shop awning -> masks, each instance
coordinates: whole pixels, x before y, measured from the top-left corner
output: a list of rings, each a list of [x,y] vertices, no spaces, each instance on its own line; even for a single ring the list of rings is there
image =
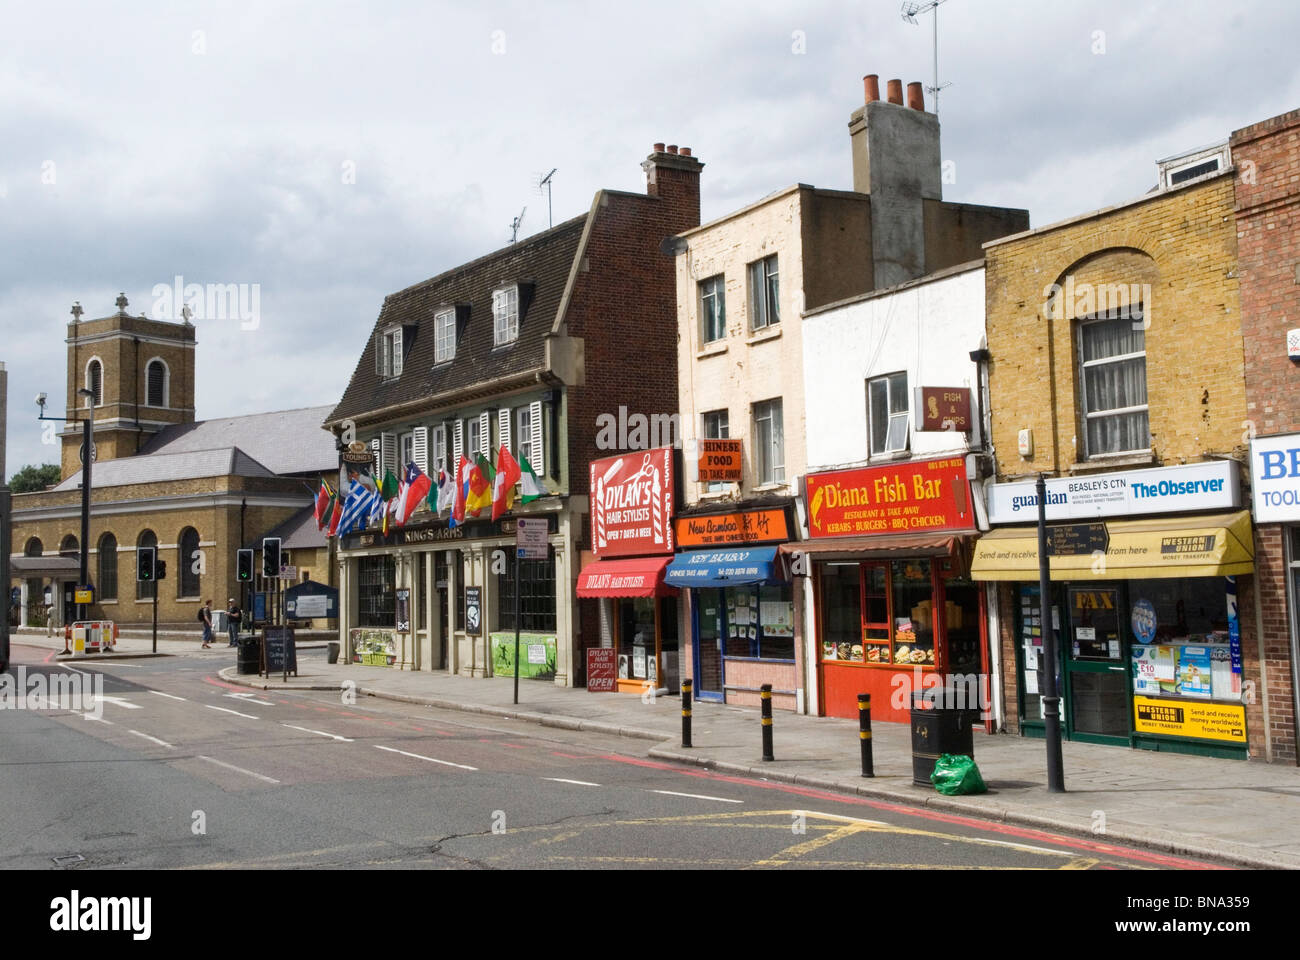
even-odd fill
[[[785,554],[804,553],[818,560],[886,558],[909,556],[951,556],[958,538],[977,535],[978,531],[972,530],[925,535],[919,534],[827,538],[781,544],[780,551]]]
[[[1227,576],[1253,573],[1254,549],[1249,511],[1224,514],[1106,522],[1107,545],[1099,557],[1084,549],[1076,554],[1049,557],[1050,578],[1054,580],[1100,580]],[[976,580],[1036,581],[1038,577],[1037,527],[1006,527],[984,534],[976,544],[971,576]]]
[[[665,570],[672,558],[666,556],[659,558],[641,558],[598,560],[589,564],[580,571],[576,591],[579,597],[605,597],[618,598],[668,596],[677,595],[677,589],[664,583]]]
[[[667,567],[665,582],[677,587],[723,587],[766,582],[775,579],[782,579],[776,563],[777,547],[764,547],[695,551],[678,554]]]

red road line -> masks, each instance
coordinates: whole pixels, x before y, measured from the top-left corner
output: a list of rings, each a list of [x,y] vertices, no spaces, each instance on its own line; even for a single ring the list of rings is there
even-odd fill
[[[552,755],[564,758],[577,760],[590,759],[590,756],[575,755],[564,753],[557,751],[551,751]]]
[[[58,654],[58,650],[53,650],[44,658],[43,663],[48,663]]]
[[[1227,866],[1204,864],[1179,857],[1130,849],[1080,838],[1074,838],[961,815],[910,807],[905,804],[837,794],[775,782],[765,782],[704,771],[687,770],[673,765],[617,755],[605,755],[603,759],[674,772],[699,778],[776,790],[828,801],[862,805],[934,821],[956,825],[1098,853],[1170,867],[1207,870],[1231,870]]]
[[[526,746],[512,743],[503,742],[502,745],[510,748],[523,750],[528,749]]]
[[[231,690],[242,692],[252,692],[250,688],[242,686],[233,685],[219,680],[211,676],[203,678],[204,682],[216,686]]]

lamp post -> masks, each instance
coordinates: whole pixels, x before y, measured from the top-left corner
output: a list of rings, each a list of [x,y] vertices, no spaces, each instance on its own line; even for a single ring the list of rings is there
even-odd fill
[[[1046,483],[1044,475],[1040,473],[1037,480],[1038,523],[1037,528],[1039,568],[1040,632],[1043,643],[1044,669],[1045,675],[1042,696],[1044,711],[1048,783],[1049,793],[1065,793],[1059,708],[1060,698],[1057,683],[1057,639],[1053,619],[1052,599],[1049,592],[1050,578],[1046,525]]]
[[[77,396],[89,399],[87,413],[83,427],[81,521],[80,565],[78,588],[85,589],[89,583],[88,568],[89,546],[89,519],[93,453],[93,412],[96,398],[93,392],[85,387],[77,390]],[[86,620],[86,605],[79,603],[77,607],[77,620]]]

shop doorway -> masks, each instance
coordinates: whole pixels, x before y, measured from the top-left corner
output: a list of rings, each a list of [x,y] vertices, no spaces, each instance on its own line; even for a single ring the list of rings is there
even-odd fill
[[[697,589],[693,593],[695,620],[695,636],[699,639],[695,646],[695,672],[698,699],[721,702],[724,698],[723,684],[724,592],[719,589]]]
[[[448,601],[448,584],[449,566],[446,558],[449,551],[437,550],[433,552],[434,560],[434,588],[437,598],[438,617],[433,627],[433,668],[441,670],[447,669],[448,644],[451,633],[451,612]]]
[[[1088,742],[1127,744],[1130,736],[1129,699],[1129,672],[1121,621],[1121,596],[1117,587],[1068,587],[1069,635],[1065,644],[1066,716],[1067,732],[1072,739]]]

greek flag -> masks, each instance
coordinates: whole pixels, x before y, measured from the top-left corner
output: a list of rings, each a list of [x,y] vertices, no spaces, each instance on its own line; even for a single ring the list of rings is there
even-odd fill
[[[377,492],[357,483],[353,483],[345,500],[342,518],[339,527],[339,536],[347,533],[364,525],[368,516],[376,504],[383,504]]]

